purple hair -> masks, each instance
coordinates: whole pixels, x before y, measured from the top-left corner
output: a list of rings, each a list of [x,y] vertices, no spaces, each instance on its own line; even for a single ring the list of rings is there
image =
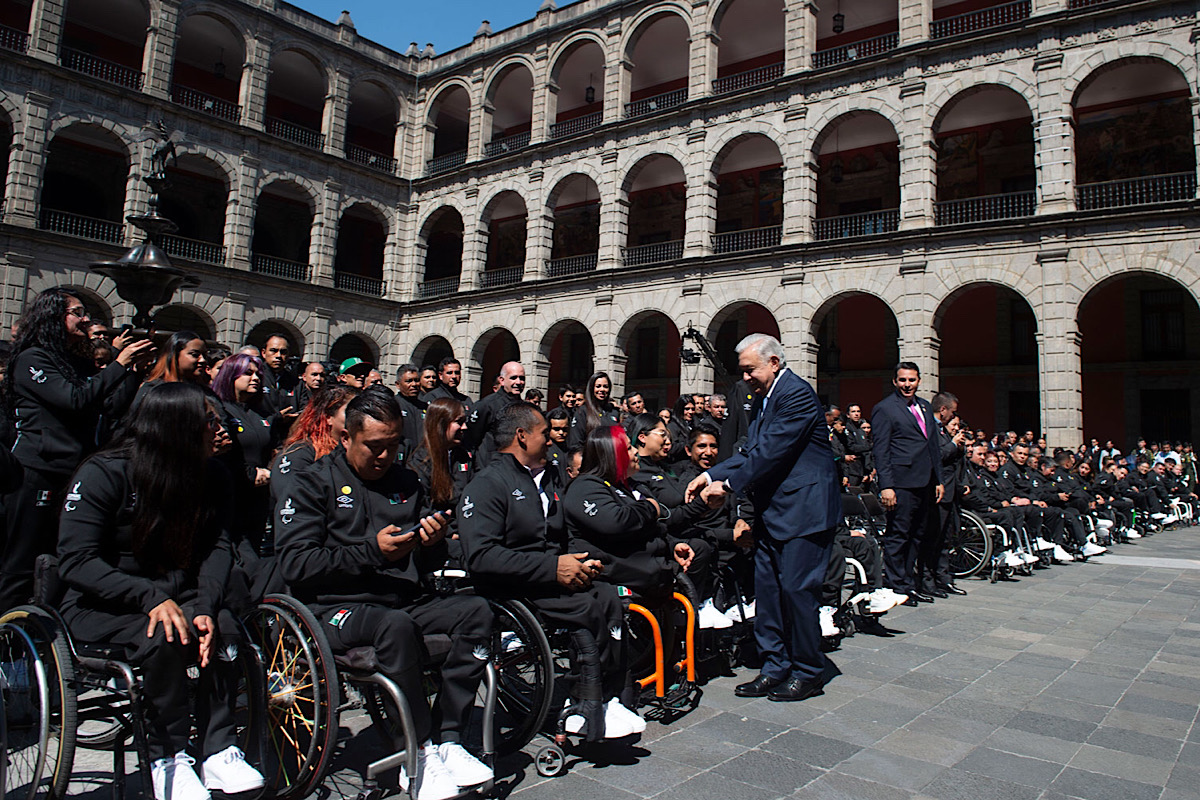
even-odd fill
[[[250,354],[240,353],[230,357],[223,362],[219,371],[211,386],[213,392],[222,400],[236,402],[236,392],[234,388],[234,382],[255,367],[261,376],[264,372],[265,368],[261,359]]]

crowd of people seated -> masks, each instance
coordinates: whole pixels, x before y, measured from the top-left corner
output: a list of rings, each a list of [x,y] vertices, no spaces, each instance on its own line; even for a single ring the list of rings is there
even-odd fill
[[[531,604],[545,623],[569,632],[573,681],[562,719],[566,731],[592,740],[623,739],[645,730],[631,670],[623,602],[659,605],[683,585],[696,607],[699,627],[716,635],[754,620],[753,508],[735,495],[687,498],[688,485],[738,450],[761,403],[741,382],[724,394],[685,393],[669,408],[651,408],[637,392],[614,398],[610,375],[597,371],[582,387],[528,388],[521,363],[505,363],[480,399],[462,393],[460,361],[402,365],[392,382],[362,359],[296,364],[283,332],[234,352],[184,330],[162,340],[95,326],[79,296],[56,288],[35,297],[15,331],[1,386],[8,424],[0,471],[6,534],[0,559],[0,598],[7,609],[30,601],[37,556],[56,553],[68,592],[62,613],[75,638],[127,645],[130,660],[145,669],[155,797],[190,800],[260,788],[264,780],[233,743],[231,662],[238,645],[231,618],[270,591],[285,591],[309,605],[336,652],[372,645],[382,671],[408,695],[422,743],[417,787],[417,800],[441,800],[491,779],[491,769],[463,747],[463,734],[490,652],[493,616],[486,598],[516,597]],[[897,591],[877,530],[850,515],[838,529],[820,610],[822,635],[840,635],[836,615],[847,558],[864,567],[864,609],[875,620],[893,608],[963,594],[946,569],[946,533],[958,525],[957,508],[970,510],[1005,531],[1004,564],[1014,567],[1094,557],[1115,541],[1128,541],[1195,517],[1196,460],[1190,444],[1138,442],[1128,455],[1095,439],[1075,450],[1050,449],[1044,437],[974,430],[957,416],[957,399],[945,393],[932,397],[945,490],[914,555],[915,590]],[[877,494],[879,478],[870,420],[854,405],[827,408],[828,436],[844,494]],[[422,635],[448,633],[453,644],[441,668],[441,687],[430,708],[421,676]],[[449,566],[466,572],[476,594],[446,594],[428,579]],[[201,677],[194,693],[186,690],[182,676],[195,664]]]

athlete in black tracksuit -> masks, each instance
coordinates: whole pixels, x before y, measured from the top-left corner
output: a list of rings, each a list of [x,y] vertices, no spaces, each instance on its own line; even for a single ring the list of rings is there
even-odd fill
[[[75,371],[72,377],[46,349],[34,346],[23,351],[7,366],[12,375],[12,405],[17,436],[12,452],[23,468],[23,482],[3,498],[6,521],[6,534],[0,572],[0,608],[8,608],[28,601],[32,594],[34,565],[38,555],[54,552],[58,528],[58,517],[68,479],[86,455],[96,450],[100,418],[118,419],[131,404],[142,378],[116,361],[98,372],[92,364],[69,356],[66,367]]]
[[[419,741],[461,742],[487,661],[493,618],[486,600],[464,595],[434,596],[425,589],[422,578],[447,560],[444,539],[429,547],[420,545],[396,561],[389,561],[380,549],[376,534],[391,524],[406,532],[430,512],[417,473],[396,463],[378,480],[362,481],[349,463],[342,446],[297,476],[292,492],[280,500],[275,516],[277,551],[282,573],[293,595],[311,607],[336,653],[365,645],[374,647],[380,671],[395,681],[410,702]],[[437,702],[437,730],[423,691],[421,661],[422,635],[448,633],[453,643],[441,668],[442,686]]]
[[[83,464],[71,479],[62,514],[58,547],[60,577],[69,587],[60,610],[74,637],[81,642],[126,646],[128,660],[142,668],[142,688],[146,701],[148,745],[151,760],[171,757],[187,748],[191,726],[191,693],[185,671],[197,658],[197,641],[194,636],[186,647],[176,634],[174,643],[167,641],[163,625],[156,628],[154,637],[147,637],[148,614],[166,600],[175,600],[189,622],[199,615],[215,619],[220,638],[208,666],[202,669],[195,696],[197,747],[204,758],[237,744],[234,713],[239,672],[233,660],[238,642],[238,623],[226,609],[224,594],[232,563],[230,528],[233,495],[230,475],[221,464],[210,460],[205,484],[207,519],[193,543],[194,564],[184,568],[141,563],[133,554],[133,523],[136,506],[128,457],[102,453]]]
[[[1060,501],[1054,488],[1040,473],[1026,464],[1020,465],[1011,456],[997,474],[1015,489],[1015,496],[1027,498],[1037,510],[1039,529],[1045,529],[1052,544],[1066,545],[1066,528],[1064,511],[1054,504]]]
[[[509,393],[502,389],[487,396],[477,403],[467,412],[468,424],[463,439],[463,444],[475,454],[475,469],[480,470],[489,465],[498,449],[494,440],[494,427],[501,411],[508,406],[520,401],[520,396]]]
[[[533,605],[541,617],[554,626],[586,632],[592,640],[573,641],[577,649],[595,647],[599,681],[577,681],[572,691],[575,700],[606,702],[625,691],[628,669],[625,647],[623,607],[612,584],[596,581],[585,587],[569,588],[558,582],[558,561],[569,552],[566,546],[564,506],[555,471],[545,468],[536,476],[509,453],[500,453],[490,466],[479,473],[464,490],[458,513],[460,537],[468,568],[479,592],[493,598],[518,598]],[[596,706],[589,717],[588,737],[593,740],[603,739],[603,730],[594,723],[603,717]]]
[[[702,532],[697,529],[701,521],[718,517],[723,511],[711,509],[698,495],[691,503],[683,502],[688,481],[681,478],[674,466],[649,458],[640,458],[638,471],[630,476],[630,484],[643,494],[654,497],[664,512],[663,526],[673,541],[685,541],[693,551],[693,558],[686,574],[695,587],[699,602],[712,597],[715,584],[715,548],[702,537]]]
[[[220,457],[234,476],[237,513],[234,522],[235,550],[242,552],[242,560],[252,560],[252,555],[263,553],[266,524],[272,512],[270,485],[257,486],[254,481],[258,468],[268,469],[276,449],[286,436],[293,419],[278,412],[264,415],[258,406],[232,401],[222,401],[222,415],[225,426],[233,442],[232,450]]]

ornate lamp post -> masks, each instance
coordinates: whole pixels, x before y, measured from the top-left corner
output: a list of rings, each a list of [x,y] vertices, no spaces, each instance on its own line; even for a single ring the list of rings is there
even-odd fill
[[[149,330],[154,323],[153,308],[168,304],[179,288],[192,288],[201,284],[197,278],[172,265],[167,255],[158,244],[162,236],[178,229],[173,222],[159,215],[160,194],[171,185],[165,171],[167,159],[175,160],[175,136],[167,131],[161,120],[154,128],[148,128],[159,142],[151,157],[151,174],[142,178],[152,189],[148,214],[128,216],[127,220],[145,234],[144,240],[133,247],[118,260],[91,264],[90,269],[113,280],[119,296],[135,307],[133,323],[138,330]]]

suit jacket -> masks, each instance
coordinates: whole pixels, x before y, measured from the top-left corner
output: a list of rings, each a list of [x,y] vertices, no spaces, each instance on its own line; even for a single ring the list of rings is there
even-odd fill
[[[964,459],[964,452],[954,443],[953,439],[941,424],[937,422],[938,439],[943,480],[945,489],[942,502],[948,504],[953,502],[957,496],[958,490],[960,468]]]
[[[744,443],[751,423],[761,407],[761,399],[756,397],[745,382],[739,380],[727,395],[728,414],[721,427],[721,435],[718,453],[718,461],[724,461],[737,452]]]
[[[812,387],[788,369],[777,376],[769,398],[751,424],[742,450],[708,471],[713,481],[727,481],[735,491],[747,494],[754,506],[759,523],[773,539],[782,541],[817,534],[834,528],[842,515],[837,473],[829,441],[829,432],[820,403]]]
[[[924,435],[913,413],[909,410],[907,401],[896,390],[874,407],[871,419],[874,457],[880,489],[915,489],[944,483],[941,465],[941,455],[938,439],[938,425],[928,402],[918,397],[914,400],[920,407],[925,420],[928,436]]]

